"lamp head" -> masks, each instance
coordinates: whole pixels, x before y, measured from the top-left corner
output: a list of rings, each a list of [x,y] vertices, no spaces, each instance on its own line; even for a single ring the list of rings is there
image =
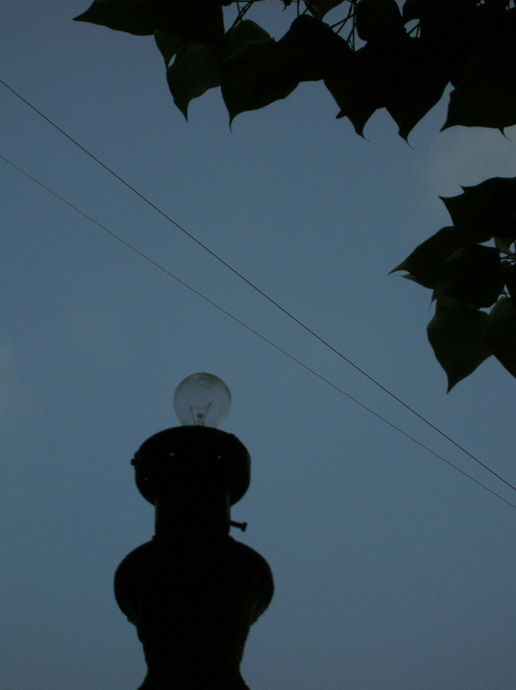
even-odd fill
[[[207,373],[196,373],[185,378],[176,389],[174,397],[174,408],[181,423],[186,426],[205,426],[216,427],[224,420],[229,412],[231,404],[231,394],[226,384],[217,376]]]

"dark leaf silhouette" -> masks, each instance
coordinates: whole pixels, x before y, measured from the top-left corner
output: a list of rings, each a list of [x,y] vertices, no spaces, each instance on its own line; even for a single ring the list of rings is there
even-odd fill
[[[429,2],[429,0],[406,0],[403,6],[403,17],[405,21],[416,19],[437,20],[449,17],[454,15],[476,5],[478,0],[433,0]]]
[[[344,63],[339,70],[325,79],[325,84],[340,107],[338,118],[347,117],[353,125],[358,135],[362,136],[365,125],[373,113],[378,109],[385,107],[399,80],[398,67],[400,63],[401,44],[405,45],[409,38],[405,35],[391,37],[368,44],[354,53]]]
[[[224,30],[222,8],[219,3],[208,0],[197,0],[193,2],[178,2],[171,0],[94,0],[91,6],[82,14],[75,18],[78,21],[88,22],[137,35],[152,35],[157,29],[187,42],[208,43],[223,39]]]
[[[183,45],[182,41],[176,36],[172,36],[158,29],[154,31],[154,36],[156,44],[164,60],[166,68],[168,67],[172,59],[177,52]]]
[[[379,37],[354,53],[352,61],[348,59],[344,69],[324,81],[341,109],[337,117],[348,117],[354,126],[358,134],[362,136],[364,127],[371,115],[378,109],[385,107],[399,126],[399,135],[406,139],[414,126],[440,99],[446,85],[447,81],[428,44],[417,39],[410,38],[404,31],[395,31]]]
[[[504,276],[507,289],[511,298],[514,304],[516,305],[516,264],[512,263],[514,264],[507,266],[506,264],[504,267]],[[513,259],[515,258],[513,254]]]
[[[513,300],[503,296],[494,306],[489,315],[485,337],[485,342],[493,354],[500,362],[512,375],[516,377],[516,310]]]
[[[446,373],[448,380],[448,392],[460,381],[473,372],[491,353],[485,342],[485,335],[489,318],[487,314],[446,298],[437,302],[436,313],[427,328],[428,338],[437,359]]]
[[[319,19],[322,19],[326,13],[338,5],[342,4],[343,0],[305,0],[305,4],[309,12],[315,17]]]
[[[292,75],[277,69],[277,44],[274,39],[270,38],[259,41],[254,41],[245,45],[224,61],[221,74],[221,90],[230,118],[230,123],[238,113],[261,108],[279,99],[285,98],[296,88],[299,82]]]
[[[477,0],[467,0],[436,2],[432,0],[422,0],[427,9],[421,10],[420,33],[421,40],[427,41],[433,48],[441,69],[451,83],[455,86],[460,82],[468,65],[478,52],[483,52],[486,46],[495,44],[502,35],[508,19],[508,14],[501,3],[495,2],[479,5]]]
[[[502,129],[516,122],[516,91],[513,87],[516,71],[516,9],[503,0],[480,3],[476,0],[405,0],[402,13],[396,0],[364,0],[348,3],[343,0],[304,0],[308,12],[296,17],[287,33],[277,42],[248,18],[239,20],[224,34],[222,6],[233,4],[231,0],[96,0],[76,19],[139,35],[155,34],[157,44],[168,67],[173,56],[190,43],[209,45],[220,43],[225,35],[227,66],[222,73],[222,91],[232,120],[239,112],[263,107],[291,93],[300,81],[323,80],[340,107],[339,117],[347,117],[361,136],[368,120],[377,109],[386,108],[399,127],[399,135],[406,139],[413,128],[440,99],[449,80],[456,87],[450,101],[446,128],[456,124],[490,126]],[[200,94],[200,84],[214,84],[212,59],[197,63],[198,72],[206,69],[207,75],[189,71],[194,83],[190,89],[183,83],[183,91]],[[321,21],[326,12],[342,8],[344,19],[331,27]],[[407,35],[403,24],[415,19],[421,24],[414,38]],[[349,43],[337,33],[348,21],[353,28]],[[366,43],[354,51],[354,36]],[[284,0],[285,9],[297,4]],[[185,110],[184,100],[178,99],[179,108]],[[253,43],[270,39],[259,47]],[[238,49],[229,45],[238,39]]]
[[[289,30],[281,40],[277,42],[271,38],[247,42],[224,61],[222,68],[222,94],[232,120],[239,113],[260,108],[286,96],[294,90],[301,81],[319,80],[335,71],[343,58],[351,53],[349,46],[324,23],[308,16],[302,16],[295,20]]]
[[[505,35],[489,42],[470,59],[455,90],[451,93],[447,117],[443,129],[456,125],[492,127],[502,130],[516,123],[516,36]]]
[[[232,54],[249,43],[262,40],[266,40],[271,38],[268,32],[255,22],[251,20],[243,20],[230,30],[226,36],[226,41],[229,49],[229,53]]]
[[[493,237],[508,238],[516,238],[516,178],[491,178],[477,185],[463,187],[463,193],[454,197],[442,197],[443,200],[456,228],[462,232],[469,235],[472,241],[485,242]]]
[[[399,128],[398,132],[403,139],[407,140],[409,134],[414,127],[441,98],[448,81],[447,76],[435,54],[435,48],[424,41],[410,38],[404,45],[403,54],[399,56],[398,79],[397,89],[393,89],[387,100],[386,106],[389,113]]]
[[[495,302],[501,293],[504,285],[504,274],[499,255],[499,251],[495,248],[475,244],[457,249],[440,265],[439,276],[436,282],[434,294],[438,296],[445,295],[467,305],[478,307],[489,307]]]
[[[328,24],[314,19],[305,15],[295,19],[289,30],[278,43],[279,53],[279,60],[301,81],[315,81],[322,80],[334,73],[342,64],[350,60],[352,52],[347,42],[334,32]]]
[[[167,80],[176,105],[187,119],[189,103],[192,99],[202,95],[209,89],[220,85],[221,79],[221,70],[222,50],[220,44],[206,45],[192,43],[178,50],[173,63],[167,70]]]
[[[507,255],[512,254],[512,249],[511,245],[514,239],[494,237],[493,239],[496,247],[501,253]]]
[[[390,272],[406,271],[413,280],[427,288],[434,289],[441,275],[441,268],[443,263],[453,252],[464,244],[464,237],[452,226],[447,226],[440,230],[421,244],[399,265]]]
[[[357,4],[356,11],[356,27],[358,35],[363,41],[371,41],[377,39],[385,34],[403,30],[403,19],[398,5],[395,0],[362,0]]]
[[[339,107],[337,118],[347,118],[361,137],[368,121],[378,109],[385,109],[397,125],[400,137],[407,140],[414,127],[441,99],[448,83],[453,85],[444,129],[457,125],[490,127],[501,130],[516,123],[516,0],[360,0],[276,0],[294,18],[285,34],[277,40],[250,18],[254,2],[237,3],[233,0],[96,0],[76,19],[139,35],[153,35],[167,67],[167,80],[175,104],[187,118],[190,101],[219,85],[231,121],[240,113],[262,108],[291,94],[302,81],[323,81]],[[428,335],[437,357],[448,375],[449,389],[470,373],[492,352],[512,375],[516,375],[516,317],[513,310],[516,299],[516,178],[494,177],[474,186],[463,187],[460,194],[442,199],[454,224],[441,229],[416,248],[394,271],[405,271],[404,276],[433,291],[437,312],[428,327]],[[233,11],[230,27],[224,28],[223,6],[230,6]],[[331,11],[331,25],[322,20]],[[490,314],[480,311],[496,304]],[[494,240],[494,248],[483,245]]]

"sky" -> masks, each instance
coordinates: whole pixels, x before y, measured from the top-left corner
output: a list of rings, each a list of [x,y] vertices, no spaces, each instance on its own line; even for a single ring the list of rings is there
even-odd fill
[[[268,558],[277,587],[272,605],[251,630],[241,671],[252,690],[505,690],[516,687],[515,511],[186,288],[1,160],[2,310],[0,325],[0,430],[4,452],[0,470],[2,645],[1,686],[10,690],[128,690],[141,684],[146,669],[135,629],[118,610],[112,592],[113,572],[127,553],[153,536],[153,509],[136,490],[129,459],[148,436],[178,423],[173,410],[174,389],[186,375],[205,370],[223,378],[233,394],[232,410],[221,428],[238,436],[252,454],[252,487],[232,511],[233,519],[250,523],[247,532],[232,534]],[[459,128],[438,132],[445,119],[445,103],[435,108],[404,143],[386,113],[376,113],[360,139],[347,120],[336,120],[337,106],[321,84],[302,84],[290,97],[263,110],[239,115],[230,127],[219,91],[192,102],[187,123],[168,93],[163,61],[152,40],[71,21],[89,5],[82,0],[1,0],[1,78],[208,247],[342,353],[514,485],[515,380],[492,358],[446,396],[446,380],[425,337],[432,310],[429,291],[389,273],[421,242],[450,221],[438,195],[450,196],[489,177],[515,175],[515,134]],[[0,85],[2,120],[0,153],[281,348],[509,501],[516,502],[511,491],[252,290]],[[263,24],[279,38],[289,21],[279,2],[263,2]]]

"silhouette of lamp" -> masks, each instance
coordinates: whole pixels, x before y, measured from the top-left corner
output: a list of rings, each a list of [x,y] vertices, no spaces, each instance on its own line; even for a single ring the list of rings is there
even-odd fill
[[[273,579],[269,565],[259,553],[229,536],[229,528],[235,526],[245,530],[246,524],[231,521],[230,509],[246,492],[250,483],[250,455],[236,436],[215,428],[228,414],[232,396],[225,383],[213,374],[199,373],[188,377],[178,386],[174,399],[174,407],[183,426],[170,428],[153,435],[143,443],[132,460],[137,487],[144,498],[155,506],[155,534],[152,540],[132,551],[120,564],[115,574],[115,597],[122,611],[135,626],[144,650],[148,671],[140,690],[249,690],[239,672],[249,628],[269,605],[273,594]]]

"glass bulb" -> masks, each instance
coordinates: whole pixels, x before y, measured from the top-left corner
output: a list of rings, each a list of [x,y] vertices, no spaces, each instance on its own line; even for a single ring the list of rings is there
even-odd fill
[[[218,426],[226,417],[229,412],[231,404],[231,394],[226,384],[217,376],[207,373],[196,373],[183,380],[177,388],[174,397],[174,408],[179,419],[183,425]]]

